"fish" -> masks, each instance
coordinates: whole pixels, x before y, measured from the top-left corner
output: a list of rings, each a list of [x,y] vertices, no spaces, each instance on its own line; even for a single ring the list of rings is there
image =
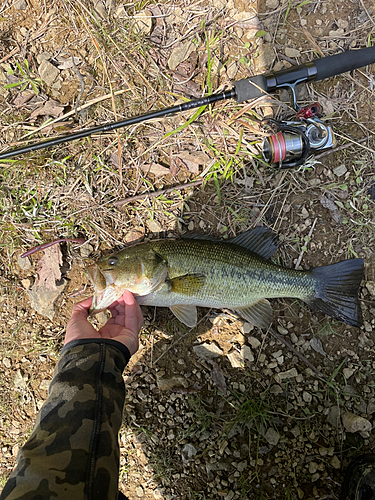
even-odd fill
[[[130,290],[140,305],[168,307],[180,321],[190,328],[197,325],[197,307],[229,309],[243,319],[260,328],[268,328],[273,322],[273,309],[268,299],[279,298],[290,298],[302,300],[312,308],[351,326],[362,326],[362,315],[358,292],[364,273],[364,259],[351,259],[309,270],[287,269],[269,260],[277,250],[279,244],[277,234],[266,227],[257,227],[228,240],[216,240],[205,236],[197,235],[175,239],[163,239],[139,243],[100,259],[86,268],[94,288],[94,294],[91,310],[92,315],[105,309],[122,295],[124,290]]]

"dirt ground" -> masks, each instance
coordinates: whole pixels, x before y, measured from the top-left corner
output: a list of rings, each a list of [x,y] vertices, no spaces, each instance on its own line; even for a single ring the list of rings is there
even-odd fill
[[[0,486],[4,485],[16,462],[17,452],[31,431],[35,416],[45,399],[73,303],[93,294],[84,267],[108,250],[121,248],[132,241],[200,232],[228,239],[260,224],[280,233],[280,247],[275,260],[287,268],[309,269],[351,258],[365,259],[365,277],[360,294],[364,323],[360,329],[346,325],[291,299],[273,300],[273,331],[262,331],[224,311],[199,309],[199,325],[190,331],[165,308],[143,308],[145,319],[140,349],[124,372],[127,394],[121,436],[120,489],[132,499],[337,499],[346,465],[356,456],[374,450],[375,386],[374,382],[375,234],[374,65],[302,87],[297,91],[301,104],[322,103],[324,120],[332,126],[338,143],[301,168],[277,171],[260,160],[259,147],[262,136],[257,123],[265,117],[283,118],[294,116],[284,93],[255,103],[229,101],[49,148],[0,162],[0,384]],[[232,87],[233,82],[250,75],[287,68],[347,50],[375,44],[375,14],[372,0],[245,1],[237,0],[143,2],[46,0],[5,0],[0,8],[0,96],[1,150],[130,117]],[[24,251],[57,238],[84,238],[88,244],[62,243],[62,266],[54,303],[42,296],[36,281],[41,252],[20,260]],[[97,325],[107,320],[104,312],[92,320]]]

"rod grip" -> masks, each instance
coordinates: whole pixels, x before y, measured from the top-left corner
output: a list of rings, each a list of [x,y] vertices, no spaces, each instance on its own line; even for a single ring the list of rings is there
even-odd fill
[[[313,61],[316,67],[317,71],[315,79],[316,81],[321,80],[349,71],[366,66],[375,62],[375,46],[369,47],[358,50],[347,51],[339,54],[318,59]]]
[[[259,75],[244,79],[234,82],[234,86],[236,93],[236,98],[238,103],[245,101],[254,99],[259,97],[263,95],[267,92],[267,80],[265,75]]]

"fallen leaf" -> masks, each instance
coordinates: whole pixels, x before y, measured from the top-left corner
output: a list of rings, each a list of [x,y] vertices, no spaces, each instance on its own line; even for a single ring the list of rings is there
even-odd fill
[[[59,281],[61,278],[60,266],[62,265],[62,257],[61,250],[59,245],[54,245],[43,250],[43,255],[39,262],[38,275],[36,283],[36,288],[46,287],[49,291],[57,291],[56,281]]]
[[[319,338],[313,337],[310,341],[310,345],[314,351],[315,351],[325,357],[326,355],[326,354],[323,348],[322,343]]]
[[[67,57],[61,56],[59,56],[56,58],[59,64],[58,69],[62,70],[69,69],[74,67],[72,57],[70,56],[65,56]],[[74,57],[74,62],[76,66],[80,63],[80,58],[78,57]]]
[[[62,113],[64,109],[64,105],[63,105],[57,101],[53,100],[48,100],[44,105],[39,107],[32,112],[29,118],[29,119],[33,119],[39,116],[51,116],[56,118],[60,116]]]
[[[153,163],[149,165],[145,165],[141,167],[144,172],[153,174],[156,177],[160,177],[166,175],[170,173],[169,169],[157,163]]]
[[[195,174],[199,174],[199,166],[202,165],[207,164],[210,159],[208,155],[200,150],[195,152],[191,151],[183,151],[178,153],[178,157],[185,165],[190,172]]]
[[[330,199],[323,195],[322,195],[319,200],[323,207],[329,209],[335,222],[340,223],[342,219],[341,213],[339,211],[337,206],[334,202],[334,201]]]
[[[190,55],[196,48],[195,44],[190,41],[180,44],[173,49],[170,57],[168,61],[168,66],[173,72],[179,64],[187,59]]]

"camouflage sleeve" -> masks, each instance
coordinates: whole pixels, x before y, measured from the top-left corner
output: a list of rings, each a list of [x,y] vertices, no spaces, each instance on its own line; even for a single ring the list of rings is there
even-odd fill
[[[38,414],[32,434],[19,453],[17,465],[5,486],[0,498],[9,500],[18,499],[23,500],[56,498],[60,500],[84,499],[97,500],[117,499],[118,485],[119,456],[118,433],[121,425],[125,391],[122,373],[130,357],[128,349],[121,343],[111,340],[88,339],[70,342],[63,348],[49,390],[49,396]]]

